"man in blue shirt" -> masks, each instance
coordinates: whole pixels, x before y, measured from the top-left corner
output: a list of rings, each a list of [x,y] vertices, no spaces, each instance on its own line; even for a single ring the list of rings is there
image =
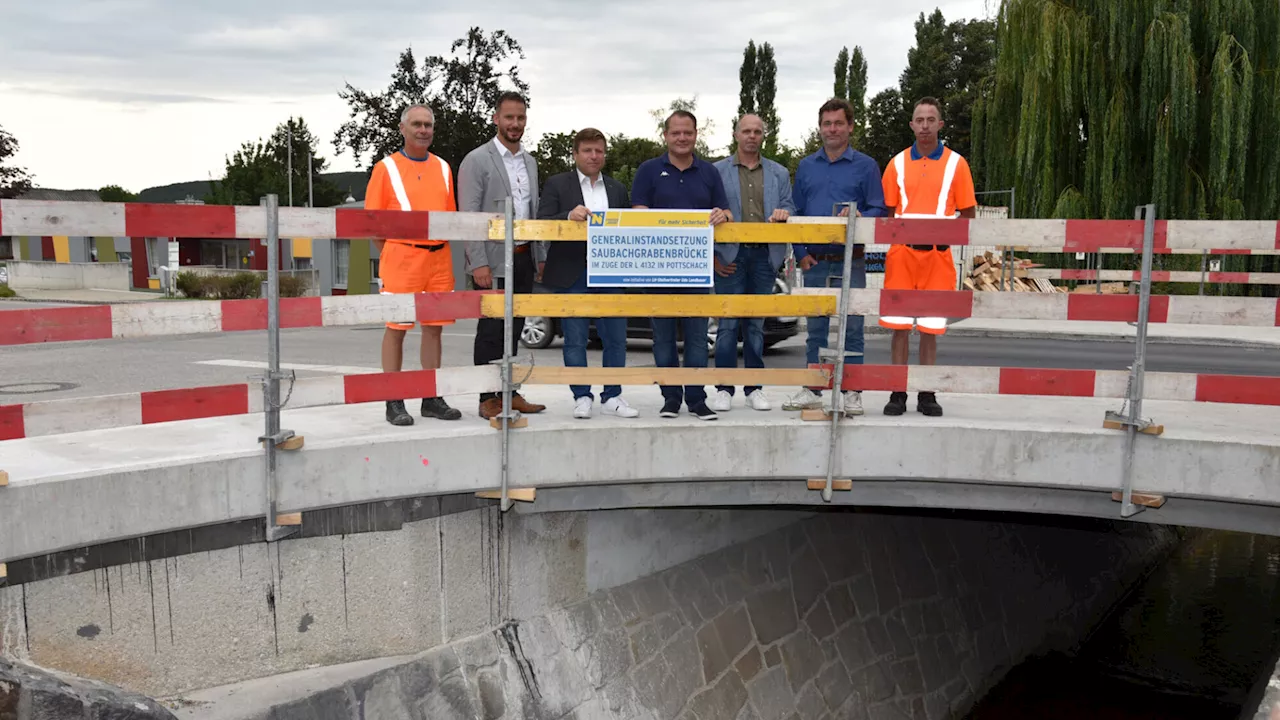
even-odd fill
[[[797,169],[793,192],[797,216],[849,215],[849,207],[840,207],[839,203],[854,202],[861,217],[884,217],[886,213],[879,168],[874,159],[850,148],[853,114],[852,106],[845,100],[836,98],[823,103],[819,112],[819,128],[824,148],[802,160]],[[793,244],[794,255],[803,274],[804,287],[840,287],[846,248],[842,245],[809,245]],[[846,364],[863,364],[864,342],[864,320],[862,316],[850,315],[848,321],[844,345]],[[819,350],[827,347],[830,322],[828,317],[808,317],[807,363],[820,363]],[[813,409],[822,407],[821,388],[805,388],[784,403],[783,410]],[[854,253],[850,288],[865,288],[867,280],[863,247],[848,248]],[[860,390],[845,390],[843,404],[846,415],[863,415],[863,408]]]
[[[710,210],[710,221],[713,226],[732,220],[725,191],[719,172],[713,165],[694,154],[697,132],[695,115],[686,111],[675,111],[667,118],[663,127],[668,153],[644,162],[637,169],[632,183],[631,198],[634,208]],[[708,359],[708,318],[680,318],[651,318],[655,364],[659,367],[679,367],[677,344],[677,327],[684,331],[684,366],[706,368]],[[702,420],[715,420],[718,416],[707,407],[705,386],[664,386],[660,388],[665,401],[660,415],[665,418],[677,418],[682,401],[686,404],[691,414]],[[708,290],[700,288],[661,288],[654,291],[659,294],[708,294]]]

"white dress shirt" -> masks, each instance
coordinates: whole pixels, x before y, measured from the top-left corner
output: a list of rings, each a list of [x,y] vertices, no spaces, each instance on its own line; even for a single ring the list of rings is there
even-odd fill
[[[520,220],[526,220],[533,217],[532,198],[529,176],[525,159],[526,152],[522,144],[517,152],[512,153],[496,136],[493,141],[497,147],[503,160],[512,195],[515,219]]]
[[[598,177],[597,181],[593,184],[590,179],[579,170],[576,170],[579,179],[585,207],[592,212],[601,211],[609,209],[609,202],[602,172]]]

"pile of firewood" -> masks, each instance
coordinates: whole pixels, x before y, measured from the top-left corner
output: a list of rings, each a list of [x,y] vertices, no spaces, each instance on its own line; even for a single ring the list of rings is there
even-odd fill
[[[1067,289],[1054,286],[1049,279],[1025,277],[1027,270],[1033,267],[1040,267],[1029,260],[1014,258],[1011,273],[1000,254],[989,251],[982,255],[975,256],[973,271],[963,281],[964,288],[973,291],[1066,293]]]

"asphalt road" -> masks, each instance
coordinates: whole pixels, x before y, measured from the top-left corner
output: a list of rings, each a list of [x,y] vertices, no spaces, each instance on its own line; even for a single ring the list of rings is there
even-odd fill
[[[265,332],[0,347],[0,405],[34,401],[242,382],[261,371],[266,357]],[[943,338],[939,345],[939,363],[947,365],[1125,369],[1132,360],[1131,342],[956,337]],[[378,370],[381,327],[286,330],[282,333],[282,363],[296,364],[299,377]],[[1148,349],[1148,368],[1153,371],[1194,372],[1280,376],[1280,351],[1201,345],[1151,344]],[[444,366],[471,365],[475,321],[463,321],[444,330]],[[769,367],[804,367],[805,359],[803,333],[781,343],[766,353]],[[867,334],[867,363],[889,363],[888,335]],[[629,366],[653,366],[650,341],[632,339],[627,357]],[[537,351],[520,350],[526,358],[531,351],[537,364],[563,365],[559,340],[549,348]],[[418,335],[415,331],[406,342],[406,369],[417,368]],[[600,350],[588,350],[590,364],[600,365]]]

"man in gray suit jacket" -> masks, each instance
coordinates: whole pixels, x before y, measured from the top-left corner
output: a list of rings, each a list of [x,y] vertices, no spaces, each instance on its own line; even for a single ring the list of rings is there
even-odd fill
[[[754,114],[746,114],[739,119],[735,128],[737,153],[714,164],[721,175],[733,216],[743,222],[785,222],[795,209],[789,173],[783,165],[761,156],[760,149],[767,130],[762,119]],[[772,294],[778,271],[790,250],[789,244],[750,244],[725,243],[716,245],[714,262],[716,294]],[[722,318],[719,322],[715,352],[716,368],[737,368],[739,318]],[[764,335],[762,318],[745,319],[744,365],[748,368],[763,368]],[[707,403],[714,412],[730,411],[735,387],[718,385],[716,394]],[[743,388],[747,403],[756,410],[770,410],[771,405],[759,386]]]
[[[521,143],[526,123],[527,103],[519,93],[505,92],[499,96],[493,118],[497,131],[495,139],[468,153],[458,169],[458,211],[467,212],[504,213],[505,198],[513,198],[515,219],[522,220],[534,218],[539,204],[537,164]],[[512,282],[514,293],[532,293],[535,273],[540,273],[545,260],[545,247],[542,243],[516,242],[512,279],[504,278],[504,244],[486,241],[465,243],[466,270],[472,277],[474,285],[481,289],[503,289],[506,281]],[[478,322],[474,346],[474,365],[485,365],[502,358],[504,353],[503,318],[482,318]],[[501,396],[495,393],[485,393],[480,396],[479,415],[487,420],[502,412]],[[512,408],[521,413],[539,413],[546,406],[530,403],[516,392],[512,397]],[[516,317],[513,326],[513,349],[517,346],[524,322],[523,317]]]

